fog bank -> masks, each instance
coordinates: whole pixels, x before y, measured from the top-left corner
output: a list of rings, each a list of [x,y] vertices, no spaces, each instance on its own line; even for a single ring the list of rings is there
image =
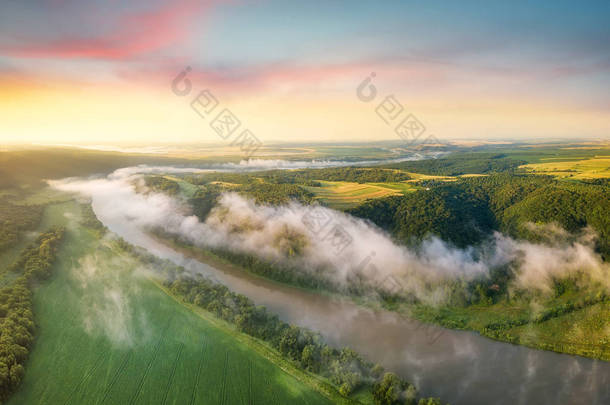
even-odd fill
[[[281,207],[261,206],[235,193],[224,193],[204,223],[192,214],[183,200],[154,192],[137,193],[134,182],[139,190],[146,186],[140,177],[141,168],[122,168],[105,178],[95,179],[67,179],[49,182],[52,186],[65,191],[77,192],[92,199],[96,210],[107,216],[112,216],[141,229],[160,229],[180,236],[190,243],[202,247],[223,248],[254,255],[303,272],[322,275],[340,287],[357,286],[394,293],[411,294],[429,304],[443,303],[453,282],[467,282],[479,277],[487,277],[492,269],[500,265],[510,266],[515,275],[512,287],[545,293],[551,291],[553,279],[571,277],[584,273],[588,282],[603,284],[610,291],[610,269],[593,250],[594,236],[589,231],[578,237],[557,237],[548,243],[538,243],[516,240],[499,233],[492,235],[488,241],[476,248],[458,249],[435,237],[427,239],[418,248],[409,248],[395,243],[387,233],[369,223],[340,212],[319,206],[308,207],[295,203]],[[156,173],[199,170],[156,167],[143,170],[147,173]]]

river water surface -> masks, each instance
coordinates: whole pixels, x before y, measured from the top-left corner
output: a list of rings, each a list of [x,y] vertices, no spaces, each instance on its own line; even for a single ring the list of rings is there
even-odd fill
[[[92,205],[99,219],[111,230],[129,242],[145,249],[156,256],[170,260],[188,269],[213,277],[234,291],[246,295],[257,304],[266,306],[270,311],[279,315],[282,320],[317,331],[331,344],[338,347],[349,346],[362,354],[371,361],[378,363],[416,384],[422,395],[439,397],[453,405],[492,404],[537,404],[577,404],[610,405],[610,363],[602,361],[538,350],[494,341],[470,332],[450,330],[421,324],[388,311],[374,311],[349,302],[282,285],[241,272],[215,268],[186,256],[150,237],[113,210],[98,209],[95,197]]]

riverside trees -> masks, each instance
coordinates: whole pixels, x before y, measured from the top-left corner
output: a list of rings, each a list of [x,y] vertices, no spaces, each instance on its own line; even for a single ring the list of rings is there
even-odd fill
[[[25,372],[24,366],[34,339],[35,327],[32,310],[32,289],[34,283],[48,278],[51,273],[51,267],[56,255],[57,247],[62,238],[64,232],[63,228],[55,228],[39,236],[34,243],[23,251],[18,259],[8,270],[18,276],[11,284],[0,289],[0,400],[5,400],[20,384]]]

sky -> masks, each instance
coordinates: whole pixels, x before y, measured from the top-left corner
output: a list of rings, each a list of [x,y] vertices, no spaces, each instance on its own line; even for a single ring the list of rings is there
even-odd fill
[[[137,0],[133,1],[55,0],[23,1],[4,0],[0,4],[0,143],[231,143],[247,130],[263,142],[314,142],[321,141],[366,142],[400,139],[396,128],[414,118],[420,129],[441,139],[538,139],[557,138],[610,139],[610,1],[377,1]],[[218,129],[228,112],[239,125]]]

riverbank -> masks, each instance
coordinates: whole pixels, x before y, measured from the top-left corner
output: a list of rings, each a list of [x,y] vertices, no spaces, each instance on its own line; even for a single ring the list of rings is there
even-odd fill
[[[150,233],[125,220],[122,213],[107,206],[107,201],[93,197],[93,208],[98,219],[113,232],[131,244],[142,248],[154,256],[168,260],[190,272],[204,275],[251,299],[255,304],[264,306],[282,320],[320,333],[327,343],[335,347],[351,347],[366,358],[416,384],[421,394],[428,397],[446,398],[454,405],[490,404],[507,405],[518,403],[571,403],[584,401],[593,405],[601,405],[610,401],[610,393],[606,389],[610,381],[610,363],[498,342],[475,333],[448,329],[407,319],[395,312],[371,309],[347,299],[339,300],[327,296],[273,282],[238,269],[233,272],[217,269],[152,238]]]
[[[374,310],[384,309],[396,312],[406,317],[452,329],[476,332],[485,337],[498,341],[538,349],[602,360],[610,362],[610,342],[608,334],[604,327],[604,320],[610,319],[610,301],[605,298],[572,304],[578,297],[562,297],[551,302],[551,308],[563,308],[555,313],[549,310],[541,316],[529,307],[510,306],[502,303],[488,306],[452,307],[435,308],[421,305],[413,305],[397,302],[386,302],[347,295],[322,289],[313,289],[282,282],[265,277],[216,254],[213,251],[185,244],[172,239],[153,235],[155,240],[168,245],[183,254],[226,272],[237,274],[246,274],[254,280],[261,279],[274,284],[286,286],[339,300],[347,300]]]
[[[267,359],[273,363],[283,371],[293,377],[297,380],[311,387],[330,400],[335,404],[352,405],[372,403],[370,397],[364,402],[357,401],[343,396],[333,387],[331,383],[323,378],[299,369],[283,357],[274,349],[269,344],[254,338],[236,330],[234,326],[216,317],[207,311],[195,305],[185,302],[173,294],[157,280],[151,278],[151,281],[162,291],[180,305],[186,308],[207,322],[208,322]]]
[[[136,260],[118,249],[113,243],[88,226],[80,204],[72,201],[63,204],[49,205],[44,213],[48,222],[67,227],[65,243],[59,249],[53,277],[34,291],[33,302],[37,331],[36,341],[26,366],[24,382],[8,404],[42,404],[109,403],[117,404],[184,403],[308,403],[322,405],[341,402],[322,393],[272,356],[229,329],[180,303],[152,282]]]

